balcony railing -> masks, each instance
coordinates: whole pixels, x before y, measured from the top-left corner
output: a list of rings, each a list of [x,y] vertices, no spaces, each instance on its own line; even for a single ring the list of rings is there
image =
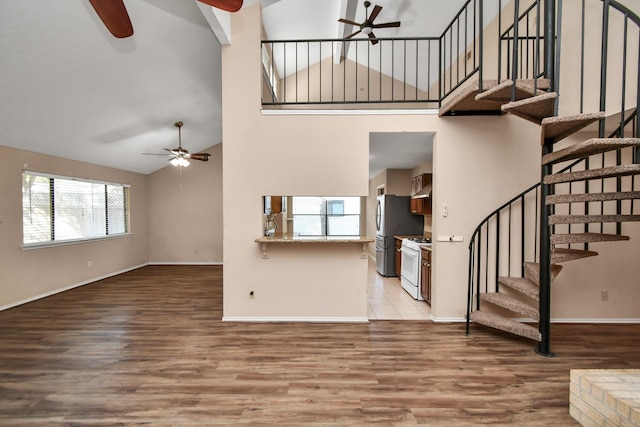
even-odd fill
[[[263,86],[262,104],[266,106],[325,104],[349,104],[418,103],[422,106],[438,107],[443,99],[481,69],[483,29],[488,21],[497,15],[502,6],[503,0],[468,0],[442,33],[436,37],[340,39],[270,40],[262,41]],[[491,13],[485,13],[484,2],[497,5]]]

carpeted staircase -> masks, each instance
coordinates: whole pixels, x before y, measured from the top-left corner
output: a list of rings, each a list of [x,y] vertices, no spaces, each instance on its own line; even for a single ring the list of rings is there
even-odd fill
[[[564,116],[554,116],[557,94],[549,91],[549,81],[544,79],[534,80],[482,81],[482,92],[477,81],[453,96],[440,109],[440,116],[457,115],[502,114],[510,113],[539,125],[541,129],[541,141],[556,143],[604,117],[602,112]],[[498,277],[498,292],[481,293],[480,298],[482,303],[479,309],[470,312],[469,318],[471,322],[504,331],[538,341],[542,340],[538,327],[530,324],[539,321],[539,279],[540,265],[536,263],[524,263],[524,277]],[[561,263],[599,255],[595,252],[581,249],[555,248],[553,245],[628,240],[628,236],[616,234],[594,233],[589,232],[552,234],[550,240],[552,249],[550,275],[552,281],[562,270]],[[640,146],[640,138],[592,138],[542,156],[542,165],[550,165],[632,146]],[[557,184],[640,174],[640,165],[633,164],[610,167],[589,168],[585,170],[561,173],[545,176],[543,184]],[[547,205],[640,199],[640,191],[626,191],[595,193],[574,193],[572,189],[570,194],[549,195],[546,199]],[[578,224],[640,221],[640,215],[603,215],[575,214],[559,215],[549,215],[549,224]],[[515,317],[527,319],[526,323],[514,320]],[[515,101],[510,100],[515,92]]]

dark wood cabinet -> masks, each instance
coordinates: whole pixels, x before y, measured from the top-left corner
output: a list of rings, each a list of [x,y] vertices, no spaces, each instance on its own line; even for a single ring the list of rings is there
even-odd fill
[[[427,303],[431,304],[431,261],[432,251],[423,249],[421,252],[421,266],[420,289],[420,293]]]
[[[401,250],[402,240],[396,238],[395,241],[395,272],[398,277],[402,276],[401,275]]]
[[[430,215],[432,212],[432,206],[431,197],[412,198],[424,188],[430,189],[432,184],[432,174],[422,174],[411,178],[411,195],[410,210],[413,215]]]

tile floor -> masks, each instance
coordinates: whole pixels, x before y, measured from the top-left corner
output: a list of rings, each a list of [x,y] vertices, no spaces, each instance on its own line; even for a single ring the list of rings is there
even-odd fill
[[[368,315],[369,319],[386,320],[429,320],[430,312],[430,305],[423,301],[416,301],[402,288],[398,277],[384,277],[377,273],[375,266],[375,260],[370,259],[368,267]]]

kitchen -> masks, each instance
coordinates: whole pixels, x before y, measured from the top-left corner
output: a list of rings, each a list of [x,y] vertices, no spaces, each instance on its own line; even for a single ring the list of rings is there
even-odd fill
[[[367,213],[367,235],[376,237],[376,245],[370,245],[370,260],[368,274],[368,310],[370,319],[390,319],[425,320],[430,318],[431,288],[432,223],[431,218],[433,132],[374,133],[370,134],[370,177]]]

